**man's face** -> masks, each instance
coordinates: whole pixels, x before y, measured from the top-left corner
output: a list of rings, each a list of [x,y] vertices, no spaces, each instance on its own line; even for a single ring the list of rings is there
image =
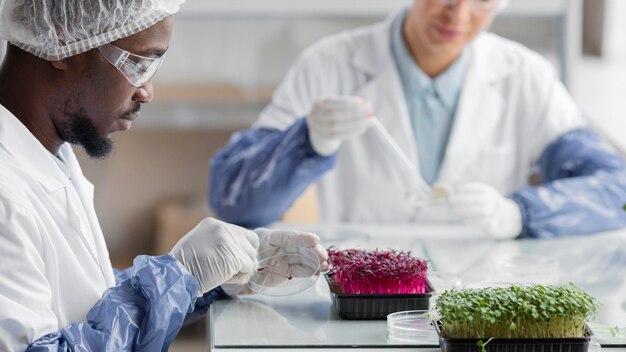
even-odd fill
[[[118,69],[110,63],[95,49],[70,59],[77,67],[68,73],[68,93],[65,100],[59,107],[61,119],[56,125],[62,140],[83,146],[88,155],[95,158],[104,158],[111,152],[113,144],[110,135],[115,132],[127,130],[131,127],[132,121],[138,117],[141,104],[150,102],[153,97],[153,89],[152,80],[138,87],[133,86]],[[168,18],[137,34],[110,43],[133,54],[148,57],[161,57],[168,48],[173,26],[172,18]]]
[[[472,7],[472,0],[458,0],[454,6],[439,0],[415,0],[410,15],[414,20],[410,22],[412,26],[406,30],[414,31],[422,47],[430,53],[446,56],[456,56],[462,51],[465,45],[471,41],[490,24],[493,18],[493,11],[478,11]]]

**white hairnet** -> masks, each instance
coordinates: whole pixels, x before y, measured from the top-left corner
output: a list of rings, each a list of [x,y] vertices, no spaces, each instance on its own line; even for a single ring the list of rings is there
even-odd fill
[[[22,49],[46,60],[58,60],[75,55],[142,31],[178,11],[179,7],[186,0],[0,0],[0,37]]]

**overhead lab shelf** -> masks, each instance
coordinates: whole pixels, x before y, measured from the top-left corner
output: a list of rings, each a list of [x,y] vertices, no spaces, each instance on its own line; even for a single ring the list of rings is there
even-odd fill
[[[348,17],[359,18],[383,17],[391,12],[411,4],[412,0],[278,0],[188,0],[181,8],[179,16],[204,18],[211,17],[257,17]],[[567,9],[566,0],[512,0],[509,6],[501,16],[544,16],[551,17],[564,15]]]

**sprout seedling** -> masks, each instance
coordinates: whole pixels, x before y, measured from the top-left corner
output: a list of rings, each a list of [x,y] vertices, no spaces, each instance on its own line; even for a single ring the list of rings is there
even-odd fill
[[[573,284],[559,286],[553,285],[544,285],[497,287],[479,289],[453,290],[446,291],[439,296],[435,309],[441,318],[445,337],[450,338],[568,338],[583,337],[585,333],[585,323],[598,312],[599,303],[595,298],[573,285]]]
[[[477,344],[477,347],[481,348],[481,352],[487,352],[486,348],[485,348],[489,342],[494,339],[492,338],[494,337],[490,338],[485,342],[481,341],[483,340],[478,340]]]
[[[427,273],[427,261],[411,256],[410,252],[394,250],[383,251],[379,250],[369,251],[358,249],[338,250],[331,246],[328,250],[330,268],[328,274],[331,283],[331,287],[335,293],[350,294],[420,294],[428,292]]]
[[[258,268],[256,271],[266,273],[264,274],[274,275],[285,278],[288,280],[292,280],[294,276],[290,275],[286,275],[269,270],[266,270],[270,268],[271,267],[266,267],[262,268]]]

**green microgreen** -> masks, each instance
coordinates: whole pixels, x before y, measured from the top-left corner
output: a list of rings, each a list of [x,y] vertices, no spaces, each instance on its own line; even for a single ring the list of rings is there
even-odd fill
[[[596,314],[600,303],[590,295],[570,283],[569,285],[543,285],[499,287],[461,290],[447,290],[438,297],[435,309],[443,325],[444,335],[449,338],[559,338],[584,336],[586,322]]]
[[[481,348],[481,352],[487,352],[486,348],[485,348],[487,344],[492,341],[493,337],[491,337],[485,342],[481,341],[483,340],[478,340],[477,344],[478,345],[476,346]]]
[[[618,326],[615,326],[609,329],[610,332],[613,337],[617,337],[618,333],[619,335],[619,331],[620,331]]]

